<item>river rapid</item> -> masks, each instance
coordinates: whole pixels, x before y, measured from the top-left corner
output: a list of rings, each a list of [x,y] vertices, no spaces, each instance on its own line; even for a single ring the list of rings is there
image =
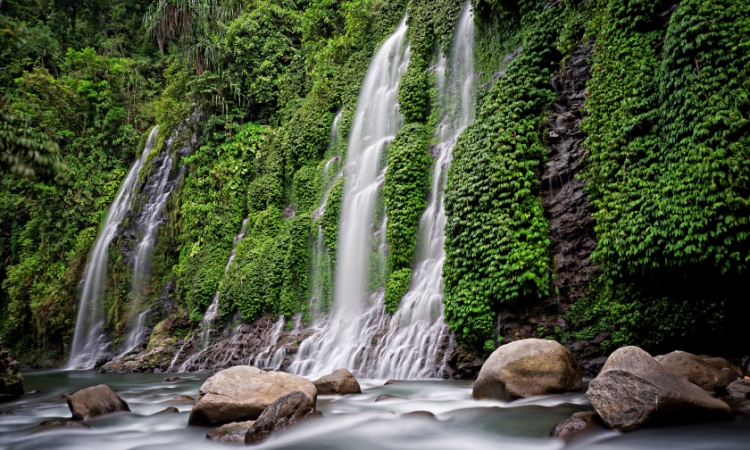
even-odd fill
[[[561,441],[548,440],[547,435],[554,425],[576,412],[593,410],[582,393],[538,397],[510,402],[471,400],[471,382],[442,380],[399,382],[384,386],[384,380],[360,380],[363,394],[340,397],[324,396],[318,397],[318,409],[324,414],[322,419],[312,420],[273,436],[257,449],[355,450],[374,449],[447,450],[470,449],[536,450],[571,449],[706,449],[737,450],[750,448],[750,419],[739,417],[730,422],[644,430],[628,433],[604,431],[566,445]],[[39,390],[38,394],[28,394],[16,401],[0,405],[0,449],[81,449],[112,450],[139,449],[226,449],[228,444],[214,443],[205,439],[207,428],[186,427],[192,401],[174,400],[178,395],[196,397],[200,386],[208,375],[185,374],[181,383],[164,383],[162,374],[103,374],[91,371],[41,371],[23,373],[26,391]],[[37,425],[44,420],[70,420],[70,412],[62,394],[105,383],[130,404],[132,412],[113,414],[86,421],[92,429],[73,428],[41,430]],[[178,407],[180,413],[153,415],[170,406]],[[397,397],[376,402],[377,397],[388,394]],[[426,411],[434,414],[434,418],[424,414],[407,414],[416,411]]]

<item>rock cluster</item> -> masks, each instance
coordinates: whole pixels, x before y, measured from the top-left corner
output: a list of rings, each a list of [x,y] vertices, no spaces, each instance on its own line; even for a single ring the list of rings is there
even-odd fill
[[[549,437],[569,441],[585,433],[598,428],[604,429],[604,424],[600,416],[595,412],[580,412],[575,414],[570,418],[565,420],[556,425],[550,433]]]
[[[713,397],[707,392],[696,385],[674,375],[645,351],[637,347],[623,347],[614,352],[608,359],[601,372],[590,384],[586,394],[594,407],[609,428],[621,431],[633,430],[646,426],[687,423],[731,418],[731,410],[727,404]]]
[[[198,398],[190,413],[188,424],[196,426],[219,426],[234,422],[242,422],[258,419],[265,409],[280,397],[295,391],[300,391],[310,399],[314,409],[317,397],[317,390],[314,384],[307,380],[293,375],[281,372],[267,372],[251,366],[237,366],[217,373],[211,377],[201,386]]]
[[[245,436],[245,444],[256,444],[262,442],[271,434],[286,429],[295,425],[308,418],[320,416],[321,414],[315,410],[315,401],[310,398],[307,394],[299,391],[295,391],[280,397],[265,409],[258,419],[247,432]]]
[[[663,366],[669,372],[679,378],[694,384],[707,391],[720,392],[725,391],[728,385],[739,378],[740,374],[732,369],[730,363],[722,358],[715,358],[705,359],[689,353],[681,351],[675,351],[666,355],[657,356],[653,358]]]
[[[478,399],[491,399],[510,400],[535,396],[580,391],[582,386],[582,375],[576,359],[571,352],[556,341],[536,339],[524,339],[502,346],[494,351],[482,368],[473,389],[473,398]]]

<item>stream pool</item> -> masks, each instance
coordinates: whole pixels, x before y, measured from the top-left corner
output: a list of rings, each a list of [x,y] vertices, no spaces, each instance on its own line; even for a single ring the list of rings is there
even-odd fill
[[[309,421],[284,433],[277,434],[256,448],[268,449],[342,450],[393,449],[427,450],[492,449],[512,450],[519,449],[687,449],[750,450],[750,418],[736,418],[731,422],[644,430],[632,433],[602,432],[568,444],[547,439],[550,429],[573,413],[593,409],[582,393],[540,397],[512,402],[482,401],[471,400],[471,382],[441,380],[400,382],[384,386],[384,380],[360,380],[364,394],[341,397],[320,396],[317,407],[324,415],[323,419]],[[28,394],[13,402],[0,404],[0,416],[0,449],[81,449],[104,450],[145,449],[226,449],[234,446],[205,440],[206,428],[187,428],[187,421],[192,402],[173,399],[184,395],[196,397],[200,386],[208,374],[181,374],[185,381],[174,383],[163,383],[164,374],[103,374],[92,371],[58,371],[24,372],[24,385],[27,391],[40,390],[38,394]],[[40,430],[37,425],[44,420],[70,420],[70,413],[63,394],[102,383],[107,384],[130,404],[131,413],[113,414],[86,421],[92,429],[59,429]],[[152,415],[173,405],[180,410],[179,414]],[[414,411],[428,411],[436,416],[406,414]],[[375,402],[378,397],[386,394],[397,397]]]

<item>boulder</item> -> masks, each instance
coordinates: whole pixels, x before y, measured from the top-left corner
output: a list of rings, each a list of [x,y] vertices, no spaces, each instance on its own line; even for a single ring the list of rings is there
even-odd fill
[[[193,407],[188,421],[189,425],[216,427],[234,422],[241,422],[258,419],[262,412],[279,397],[295,391],[301,391],[310,399],[314,409],[317,398],[317,390],[314,384],[303,378],[281,372],[268,372],[249,366],[237,366],[219,372],[211,377],[201,386],[197,401]]]
[[[735,410],[736,413],[747,416],[750,416],[750,401],[744,401],[738,405],[737,406]]]
[[[566,440],[571,440],[576,436],[597,428],[604,428],[605,426],[600,416],[595,412],[580,412],[572,415],[572,417],[561,422],[554,427],[548,437]]]
[[[318,395],[337,395],[358,394],[362,392],[359,384],[355,377],[346,369],[338,369],[330,374],[320,378],[312,383],[316,386]]]
[[[582,374],[575,357],[570,350],[555,341],[538,339],[526,339],[512,342],[496,349],[484,364],[473,387],[473,399],[492,399],[509,400],[534,396],[580,391],[582,386]]]
[[[0,402],[10,401],[18,398],[24,394],[23,382],[19,370],[19,363],[11,358],[6,350],[0,346]]]
[[[130,412],[128,404],[106,385],[102,384],[97,386],[87,388],[79,391],[66,397],[67,403],[72,413],[73,420],[84,420],[107,414],[118,412]]]
[[[245,444],[256,444],[262,442],[271,434],[291,427],[308,418],[322,415],[315,410],[315,401],[310,398],[308,394],[298,391],[294,391],[279,398],[267,407],[245,435]]]
[[[586,395],[607,426],[615,430],[624,431],[634,430],[646,426],[726,419],[731,417],[731,411],[727,404],[715,398],[696,385],[679,378],[674,375],[642,349],[633,346],[620,348],[611,355],[599,375],[590,383]]]
[[[206,435],[206,439],[219,442],[228,443],[245,443],[245,436],[250,428],[252,427],[255,422],[253,421],[247,421],[245,422],[234,422],[209,431]]]
[[[729,384],[739,378],[739,373],[735,372],[730,368],[716,366],[722,364],[721,358],[711,360],[711,362],[690,353],[681,351],[675,351],[666,355],[656,356],[654,359],[660,363],[664,368],[677,377],[697,385],[706,391],[723,392]]]
[[[726,389],[730,396],[735,397],[750,397],[750,379],[739,379],[729,384]]]

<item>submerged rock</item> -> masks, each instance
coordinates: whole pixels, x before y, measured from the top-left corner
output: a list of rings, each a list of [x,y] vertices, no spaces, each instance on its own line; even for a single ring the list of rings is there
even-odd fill
[[[727,404],[713,397],[696,385],[674,376],[646,352],[640,348],[631,346],[618,349],[609,358],[599,375],[590,384],[586,395],[608,427],[621,431],[630,431],[646,426],[687,423],[731,418],[731,410]]]
[[[605,425],[600,416],[595,412],[580,412],[572,415],[572,417],[557,424],[550,432],[549,437],[554,438],[563,439],[569,441],[576,437],[584,433],[589,432],[597,428],[605,429]]]
[[[256,421],[248,421],[244,422],[236,422],[230,423],[209,431],[206,435],[206,439],[219,442],[230,443],[241,443],[245,442],[245,436],[250,428],[251,428]]]
[[[730,368],[716,366],[723,365],[722,358],[712,360],[713,364],[707,360],[687,352],[679,351],[675,351],[666,355],[656,356],[654,359],[660,363],[664,368],[677,377],[697,385],[706,391],[723,392],[729,384],[738,379],[741,376]]]
[[[168,377],[163,379],[163,382],[168,383],[173,383],[183,381],[183,379],[179,377]]]
[[[18,398],[24,394],[23,382],[19,370],[19,363],[10,357],[7,351],[0,346],[0,402],[10,401]]]
[[[492,399],[509,400],[534,396],[580,391],[582,384],[582,374],[575,357],[572,352],[555,341],[538,339],[526,339],[510,343],[495,350],[483,366],[474,385],[472,396],[476,399]]]
[[[385,395],[380,395],[380,396],[376,398],[375,402],[378,402],[387,400],[396,399],[400,397],[388,394],[383,394]]]
[[[128,404],[106,385],[102,384],[97,386],[86,388],[66,397],[67,403],[72,413],[73,420],[84,420],[107,414],[118,412],[130,412]]]
[[[195,402],[195,400],[193,397],[185,395],[175,396],[171,401],[172,402],[185,402],[183,403]]]
[[[167,408],[152,415],[158,415],[169,414],[178,413],[180,412],[179,409],[173,406],[171,406]]]
[[[355,377],[346,369],[338,369],[333,372],[313,382],[317,389],[318,395],[338,395],[357,394],[362,392],[359,384]]]
[[[322,416],[319,412],[315,410],[315,401],[310,398],[307,394],[299,391],[295,391],[280,397],[267,407],[246,434],[245,439],[245,444],[256,444],[262,442],[271,434],[291,427],[310,417]]]
[[[747,416],[750,416],[750,401],[745,401],[737,405],[737,406],[735,410],[736,413]]]
[[[82,422],[68,421],[43,421],[37,426],[41,428],[36,431],[44,431],[51,428],[76,428],[91,429],[91,426],[87,424]]]
[[[188,424],[200,426],[219,426],[234,422],[242,422],[250,420],[256,420],[267,407],[280,397],[295,391],[301,391],[311,400],[314,409],[317,397],[317,390],[314,384],[303,378],[280,372],[268,372],[249,366],[237,366],[218,373],[211,377],[201,386],[198,399],[191,411]]]

